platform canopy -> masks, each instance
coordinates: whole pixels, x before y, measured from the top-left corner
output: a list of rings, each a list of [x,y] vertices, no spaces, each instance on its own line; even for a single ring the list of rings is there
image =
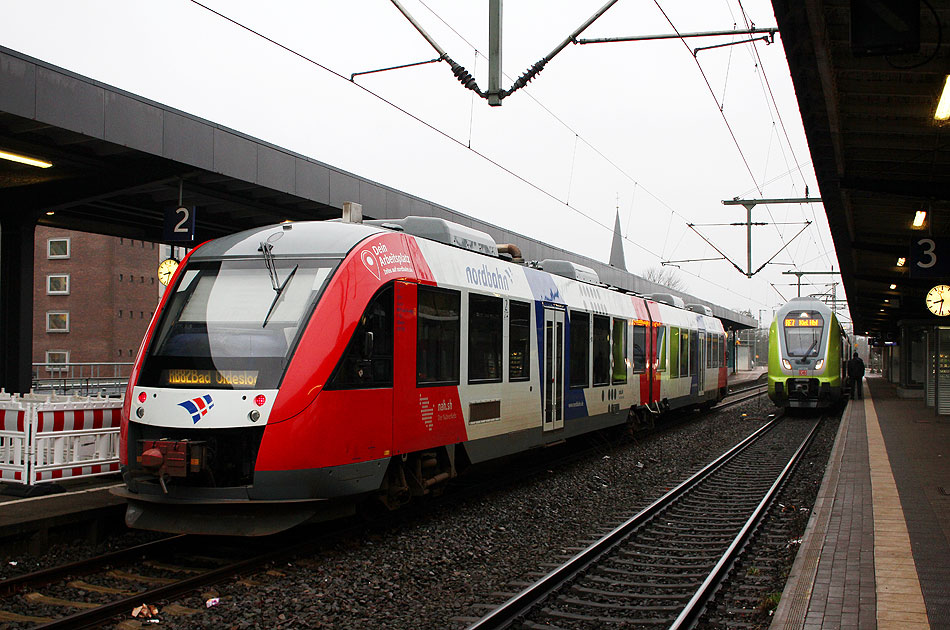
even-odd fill
[[[934,318],[925,307],[925,296],[936,284],[950,283],[950,125],[933,117],[950,68],[950,6],[945,2],[920,2],[916,0],[772,0],[790,68],[817,178],[838,257],[856,334],[894,337],[900,321],[919,320],[950,324],[950,318]],[[914,48],[914,18],[919,19],[918,52],[901,52]],[[920,227],[912,225],[919,210],[928,213]]]

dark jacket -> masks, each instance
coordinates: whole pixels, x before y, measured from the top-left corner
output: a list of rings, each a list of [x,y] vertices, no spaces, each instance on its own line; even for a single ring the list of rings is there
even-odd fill
[[[859,379],[863,377],[865,373],[865,365],[863,361],[860,357],[856,356],[848,361],[847,366],[847,372],[849,377],[852,378]]]

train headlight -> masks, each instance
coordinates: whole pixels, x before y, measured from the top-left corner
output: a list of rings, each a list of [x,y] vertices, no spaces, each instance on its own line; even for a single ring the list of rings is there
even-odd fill
[[[248,416],[249,418],[252,422],[257,422],[260,418],[261,413],[256,409],[249,412]]]
[[[792,369],[791,362],[787,359],[783,358],[782,360],[782,364],[785,369],[790,370]]]
[[[824,363],[824,359],[820,359],[816,362],[815,366],[815,370],[821,370],[823,367]]]

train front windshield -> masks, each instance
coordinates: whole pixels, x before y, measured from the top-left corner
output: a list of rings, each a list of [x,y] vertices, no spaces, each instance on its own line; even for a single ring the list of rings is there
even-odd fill
[[[818,356],[820,352],[824,322],[822,316],[818,313],[805,311],[789,312],[783,320],[787,356],[802,358]]]
[[[273,263],[257,260],[196,262],[185,269],[167,302],[143,366],[139,385],[157,387],[251,389],[272,389],[278,386],[297,340],[338,260],[298,260],[272,259]]]

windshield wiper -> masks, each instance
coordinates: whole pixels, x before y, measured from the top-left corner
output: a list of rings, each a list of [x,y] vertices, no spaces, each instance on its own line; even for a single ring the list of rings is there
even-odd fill
[[[279,300],[282,294],[284,289],[296,272],[299,266],[300,265],[295,265],[286,278],[279,286],[274,289],[276,293],[262,324],[262,328],[265,327]]]
[[[272,252],[273,245],[263,240],[260,244],[259,250],[263,253],[265,265],[267,269],[275,292],[275,296],[262,323],[262,328],[265,327],[276,306],[278,301],[287,285],[296,272],[300,264],[294,266],[294,267],[282,283],[278,283],[278,276],[275,261]]]
[[[798,362],[802,364],[806,363],[812,351],[816,347],[820,340],[820,337],[815,339],[811,345],[802,356],[802,357]]]

